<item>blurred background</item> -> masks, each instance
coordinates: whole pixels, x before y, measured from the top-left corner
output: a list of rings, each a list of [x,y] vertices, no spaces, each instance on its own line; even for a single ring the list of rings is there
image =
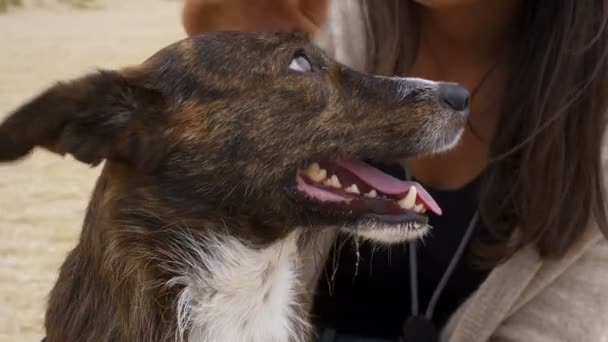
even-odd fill
[[[173,0],[0,0],[0,120],[21,104],[56,81],[80,76],[97,68],[117,68],[139,63],[161,48],[185,36],[181,26],[181,2]],[[43,319],[46,297],[56,279],[58,269],[66,255],[74,247],[80,231],[86,205],[99,170],[38,149],[34,154],[16,164],[0,165],[0,341],[39,341],[43,336]]]

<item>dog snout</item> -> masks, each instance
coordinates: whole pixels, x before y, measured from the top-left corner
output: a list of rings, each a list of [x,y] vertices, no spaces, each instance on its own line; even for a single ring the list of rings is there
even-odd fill
[[[438,93],[440,103],[449,110],[453,110],[459,112],[465,116],[468,114],[469,104],[469,93],[467,89],[457,84],[449,83],[440,83]]]

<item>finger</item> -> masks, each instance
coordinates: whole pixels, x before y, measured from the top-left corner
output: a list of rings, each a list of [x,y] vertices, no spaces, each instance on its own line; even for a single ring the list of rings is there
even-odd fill
[[[299,9],[302,14],[311,22],[317,27],[322,27],[325,23],[328,17],[329,9],[329,0],[299,0]]]
[[[206,6],[210,3],[206,0],[186,0],[183,7],[182,16],[182,24],[185,30],[188,35],[192,35],[198,33],[204,32],[207,27],[205,23],[208,17],[208,6]],[[219,2],[216,0],[210,0],[214,2]]]

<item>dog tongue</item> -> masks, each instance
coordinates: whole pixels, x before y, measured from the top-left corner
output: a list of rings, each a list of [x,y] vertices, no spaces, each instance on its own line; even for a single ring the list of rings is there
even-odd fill
[[[416,189],[420,200],[426,207],[437,215],[441,215],[442,211],[440,207],[432,197],[421,185],[416,182],[403,181],[385,173],[361,161],[349,160],[344,160],[340,161],[333,161],[339,166],[347,170],[372,187],[385,194],[392,195],[402,196],[406,194],[413,185]]]

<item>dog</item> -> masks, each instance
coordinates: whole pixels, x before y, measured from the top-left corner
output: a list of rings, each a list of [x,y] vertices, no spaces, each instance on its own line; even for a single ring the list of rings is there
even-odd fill
[[[373,76],[352,70],[330,58],[303,33],[258,33],[214,32],[187,38],[164,48],[139,65],[116,70],[100,70],[69,81],[56,83],[15,110],[0,126],[0,162],[10,162],[27,156],[37,146],[91,165],[104,164],[90,200],[77,246],[68,254],[49,297],[45,325],[48,341],[311,341],[315,332],[308,319],[312,291],[306,286],[302,273],[314,242],[324,231],[341,231],[381,243],[396,243],[422,236],[428,231],[426,210],[440,214],[440,208],[419,184],[393,178],[370,165],[441,152],[454,146],[462,136],[468,109],[468,92],[458,84],[434,82],[422,79]]]

